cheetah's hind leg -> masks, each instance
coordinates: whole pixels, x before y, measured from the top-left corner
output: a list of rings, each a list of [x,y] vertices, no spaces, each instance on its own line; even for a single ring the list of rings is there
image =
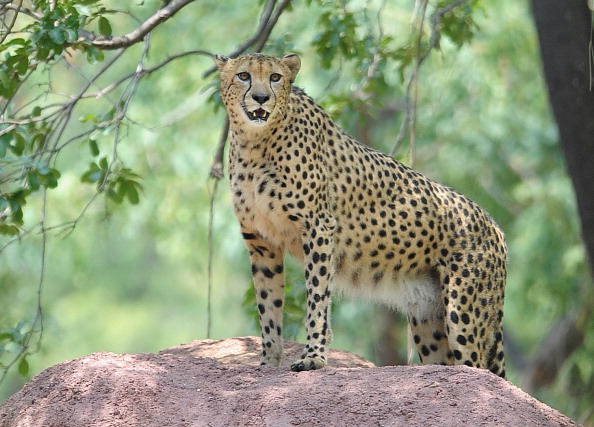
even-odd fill
[[[418,319],[414,316],[409,316],[408,320],[413,340],[418,352],[420,359],[423,364],[432,364],[451,365],[455,364],[452,352],[449,346],[447,336],[445,332],[445,324],[443,315],[439,315],[432,318],[426,318]]]

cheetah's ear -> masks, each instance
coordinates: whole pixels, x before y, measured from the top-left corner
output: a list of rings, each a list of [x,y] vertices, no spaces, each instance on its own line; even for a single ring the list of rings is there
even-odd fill
[[[287,54],[282,58],[282,62],[288,67],[291,73],[290,78],[290,82],[293,83],[301,65],[300,57],[296,54]]]
[[[228,57],[221,54],[216,54],[215,57],[215,62],[219,70],[224,70],[223,69],[226,65],[228,63],[229,59]]]

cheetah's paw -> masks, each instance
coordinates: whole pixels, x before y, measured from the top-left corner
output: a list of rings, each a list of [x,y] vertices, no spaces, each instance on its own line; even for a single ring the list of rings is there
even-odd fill
[[[291,370],[296,372],[320,369],[326,367],[327,363],[326,359],[318,356],[313,357],[309,356],[298,360],[291,365]]]

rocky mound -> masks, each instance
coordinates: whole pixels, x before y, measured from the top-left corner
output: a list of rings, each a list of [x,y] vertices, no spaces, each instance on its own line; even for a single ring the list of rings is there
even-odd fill
[[[576,426],[570,419],[533,398],[508,382],[486,371],[466,367],[418,366],[375,367],[360,357],[334,350],[330,354],[330,367],[319,371],[295,373],[285,368],[258,367],[259,339],[247,337],[218,341],[198,341],[154,354],[124,354],[98,353],[51,367],[37,375],[20,391],[0,405],[0,427],[127,426],[325,426]],[[302,346],[293,342],[286,342],[287,364],[298,355]]]

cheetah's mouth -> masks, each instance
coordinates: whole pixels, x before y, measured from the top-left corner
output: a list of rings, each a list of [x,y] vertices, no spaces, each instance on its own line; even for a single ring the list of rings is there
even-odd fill
[[[245,110],[246,114],[251,121],[260,122],[265,122],[269,119],[270,113],[262,108],[258,108],[252,112]]]

